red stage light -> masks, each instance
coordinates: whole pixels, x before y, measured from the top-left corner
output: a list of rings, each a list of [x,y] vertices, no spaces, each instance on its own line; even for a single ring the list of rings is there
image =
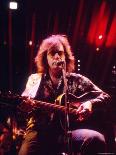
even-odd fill
[[[102,35],[99,35],[98,39],[99,38],[100,41],[103,37]]]

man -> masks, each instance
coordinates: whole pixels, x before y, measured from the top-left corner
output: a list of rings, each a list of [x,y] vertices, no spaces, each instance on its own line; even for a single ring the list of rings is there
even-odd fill
[[[42,41],[35,60],[37,67],[37,73],[29,76],[27,84],[25,89],[22,95],[27,97],[27,104],[28,104],[35,99],[34,109],[30,112],[28,119],[26,136],[18,155],[51,155],[60,154],[61,152],[70,153],[66,151],[68,150],[76,154],[79,152],[84,155],[94,155],[98,153],[105,153],[105,139],[103,135],[97,131],[93,130],[91,126],[88,125],[87,121],[90,118],[95,107],[99,108],[109,101],[109,95],[104,92],[95,85],[86,77],[82,75],[73,72],[75,67],[74,63],[75,61],[74,57],[72,53],[70,45],[66,36],[62,35],[53,35]],[[52,107],[55,105],[55,100],[63,93],[65,97],[64,103],[60,103],[66,106],[68,101],[73,101],[73,103],[69,103],[69,108],[71,107],[75,109],[77,115],[73,117],[69,115],[72,119],[70,119],[70,124],[71,136],[69,137],[72,145],[70,147],[64,140],[64,136],[66,133],[65,127],[66,121],[61,119],[64,115],[60,113],[59,109],[57,113],[57,109]],[[39,103],[45,106],[37,106],[38,104],[37,100],[43,101]],[[76,102],[72,99],[74,97]],[[46,103],[52,103],[50,104],[44,104]],[[74,121],[76,117],[77,121]],[[65,112],[65,114],[69,112]]]

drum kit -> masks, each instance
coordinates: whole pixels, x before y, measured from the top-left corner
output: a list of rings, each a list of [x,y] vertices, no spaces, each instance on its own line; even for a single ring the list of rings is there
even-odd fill
[[[11,103],[9,98],[8,97],[6,102],[6,96],[9,96],[9,93],[4,95],[1,94],[1,91],[0,93],[0,155],[17,155],[20,148],[20,147],[25,135],[25,129],[26,119],[24,119],[24,115],[19,111],[17,109],[17,103],[15,104],[14,102],[13,104]]]

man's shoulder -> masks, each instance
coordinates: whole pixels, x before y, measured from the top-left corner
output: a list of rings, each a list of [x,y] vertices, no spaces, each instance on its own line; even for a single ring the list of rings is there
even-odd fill
[[[81,78],[85,77],[81,74],[77,73],[72,72],[74,73],[67,73],[67,77],[70,78]]]
[[[27,96],[33,98],[35,97],[40,84],[42,75],[40,72],[40,74],[36,73],[35,74],[31,74],[28,78],[27,85],[26,83],[26,88],[22,94],[22,96]]]
[[[28,84],[31,85],[35,85],[37,83],[39,82],[37,81],[41,81],[42,75],[42,73],[35,73],[31,74],[28,78]]]
[[[42,73],[34,73],[30,75],[29,78],[29,79],[33,80],[37,80],[41,78],[42,77]]]

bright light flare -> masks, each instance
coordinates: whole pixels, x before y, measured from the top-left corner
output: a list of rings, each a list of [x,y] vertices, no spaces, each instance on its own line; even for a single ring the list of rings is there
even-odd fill
[[[29,46],[32,46],[33,43],[30,39],[29,44]]]
[[[98,47],[97,46],[96,51],[100,51],[100,48]]]
[[[15,10],[19,7],[18,6],[17,2],[11,1],[9,4],[9,8],[13,10]]]
[[[101,36],[100,34],[98,38],[101,40],[103,38],[102,34]]]

